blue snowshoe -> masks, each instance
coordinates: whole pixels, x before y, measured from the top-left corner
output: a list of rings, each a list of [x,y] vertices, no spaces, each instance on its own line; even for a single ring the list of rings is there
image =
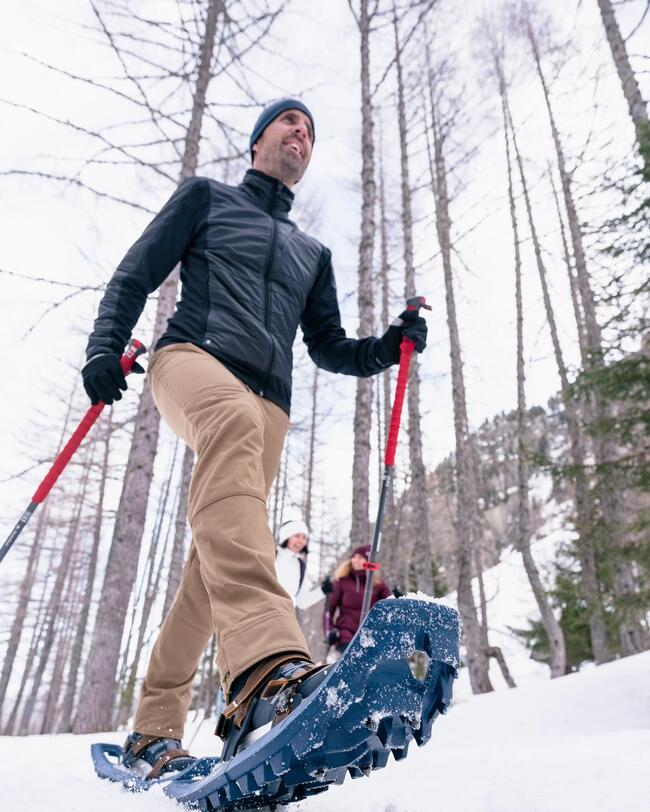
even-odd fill
[[[448,708],[459,661],[459,618],[456,610],[431,602],[403,598],[380,601],[375,605],[340,660],[318,672],[305,670],[303,682],[299,674],[269,683],[263,692],[251,697],[236,726],[232,713],[220,719],[218,731],[225,740],[223,759],[199,759],[164,784],[164,793],[191,808],[212,812],[285,804],[325,791],[331,784],[341,784],[348,773],[355,779],[385,766],[392,751],[396,761],[405,758],[412,739],[420,746],[429,740],[434,719]],[[267,704],[275,705],[273,721],[259,727],[250,721],[264,712]]]
[[[133,732],[127,739],[124,746],[102,743],[91,744],[91,756],[96,774],[101,778],[120,783],[127,789],[134,792],[147,791],[152,785],[168,782],[193,766],[197,760],[181,749],[181,742],[172,738],[145,736]],[[220,759],[201,759],[205,776]]]

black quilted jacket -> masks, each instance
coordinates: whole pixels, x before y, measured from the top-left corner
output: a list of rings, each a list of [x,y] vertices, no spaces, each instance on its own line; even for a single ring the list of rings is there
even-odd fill
[[[183,182],[123,259],[106,288],[87,348],[87,359],[108,352],[121,354],[143,309],[147,296],[157,289],[177,264],[181,262],[181,298],[156,348],[179,342],[190,342],[215,356],[251,389],[289,412],[291,396],[292,347],[299,324],[310,355],[318,366],[329,371],[361,376],[373,375],[394,363],[379,339],[371,337],[358,340],[347,338],[341,324],[330,251],[302,232],[288,217],[294,195],[280,181],[250,169],[239,186],[233,187],[205,178],[191,178]]]

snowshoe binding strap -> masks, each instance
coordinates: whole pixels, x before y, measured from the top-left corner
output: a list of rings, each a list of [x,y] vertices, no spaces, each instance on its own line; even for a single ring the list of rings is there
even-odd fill
[[[180,757],[189,758],[189,752],[183,749],[172,749],[167,751],[157,760],[152,769],[146,776],[147,779],[153,779],[158,778],[168,763]]]
[[[301,661],[308,662],[303,655],[299,655],[295,653],[275,655],[260,662],[250,673],[244,683],[230,703],[223,711],[218,720],[215,734],[224,740],[228,737],[233,725],[240,729],[250,708],[251,703],[260,689],[265,685],[265,681],[281,666],[287,663]],[[311,669],[303,669],[305,673]],[[300,678],[304,676],[302,671]]]
[[[124,753],[123,762],[124,766],[132,766],[137,759],[141,758],[152,766],[151,770],[146,776],[147,781],[158,778],[170,762],[176,759],[181,758],[188,760],[192,759],[189,752],[179,747],[180,741],[164,737],[141,734],[133,734],[127,738],[123,749]],[[156,756],[156,751],[162,751],[161,755],[153,761]]]

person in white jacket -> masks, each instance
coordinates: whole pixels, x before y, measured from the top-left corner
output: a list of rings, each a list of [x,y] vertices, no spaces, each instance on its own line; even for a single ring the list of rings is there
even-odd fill
[[[291,597],[296,608],[305,609],[324,597],[321,590],[312,587],[306,574],[309,537],[309,529],[303,520],[291,520],[284,523],[280,528],[275,563],[277,576],[281,585]]]

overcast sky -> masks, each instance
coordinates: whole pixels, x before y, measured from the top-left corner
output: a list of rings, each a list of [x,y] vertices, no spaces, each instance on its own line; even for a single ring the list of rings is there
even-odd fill
[[[482,4],[446,2],[440,21],[440,48],[452,45],[471,124],[462,134],[479,153],[457,169],[464,187],[453,207],[457,235],[474,228],[459,244],[455,264],[459,318],[466,368],[470,415],[473,425],[515,405],[514,316],[511,237],[505,198],[505,166],[496,103],[488,104],[489,87],[476,60],[476,20]],[[316,118],[317,141],[307,178],[296,190],[297,197],[319,211],[315,234],[333,250],[346,329],[356,335],[355,275],[359,217],[359,132],[358,37],[346,0],[294,0],[274,30],[275,48],[282,56],[261,55],[251,80],[261,99],[302,91]],[[0,480],[22,470],[41,446],[51,448],[54,437],[35,435],[34,422],[42,410],[62,416],[61,392],[69,392],[75,379],[70,366],[80,363],[97,302],[96,293],[75,296],[38,321],[48,305],[66,295],[66,288],[25,281],[0,273],[0,358],[2,381],[0,403]],[[24,275],[93,286],[104,284],[132,241],[138,236],[150,216],[97,198],[84,191],[28,177],[0,176],[0,269]],[[113,113],[105,97],[55,76],[19,55],[21,51],[72,70],[115,71],[106,53],[78,30],[77,22],[92,23],[88,4],[84,0],[15,2],[4,5],[0,45],[0,97],[76,121],[101,122]],[[596,0],[561,2],[547,2],[563,36],[571,38],[574,56],[557,87],[557,114],[570,148],[577,152],[591,130],[590,157],[606,141],[608,156],[623,163],[631,151],[632,131],[599,20]],[[418,288],[431,302],[429,347],[421,359],[423,423],[427,464],[432,467],[454,447],[443,287],[429,192],[422,190],[416,197]],[[537,86],[521,72],[514,94],[515,116],[522,125],[522,146],[528,157],[556,305],[569,362],[577,360],[567,288],[548,189],[539,180],[551,147]],[[33,168],[56,156],[49,164],[66,172],[78,143],[65,128],[52,126],[30,113],[3,104],[0,113],[0,169]],[[331,408],[339,419],[327,424],[327,446],[320,452],[324,490],[339,498],[345,511],[349,503],[354,380],[328,380],[322,409]],[[529,403],[543,403],[558,389],[534,266],[526,248],[525,280]],[[0,483],[0,527],[10,529],[44,472],[41,468],[20,482]],[[398,211],[398,154],[395,141],[395,113],[384,93],[384,158],[389,176],[389,200],[394,217]],[[173,189],[163,182],[133,189],[133,175],[114,168],[111,186],[157,210]],[[619,10],[624,33],[639,19],[644,3],[634,2]],[[414,138],[413,179],[425,183],[422,142]],[[400,276],[398,230],[393,249],[395,313],[399,312]],[[576,175],[581,183],[595,182],[599,170],[594,160]],[[244,131],[251,127],[258,110],[240,111],[236,120]],[[647,24],[630,42],[633,53],[643,52],[648,30]],[[166,3],[147,1],[132,5],[155,15]],[[372,56],[377,74],[386,57],[378,44]],[[598,198],[589,196],[581,202],[591,215]],[[295,386],[302,388],[312,373],[302,373]],[[647,80],[642,76],[645,99],[650,96]]]

